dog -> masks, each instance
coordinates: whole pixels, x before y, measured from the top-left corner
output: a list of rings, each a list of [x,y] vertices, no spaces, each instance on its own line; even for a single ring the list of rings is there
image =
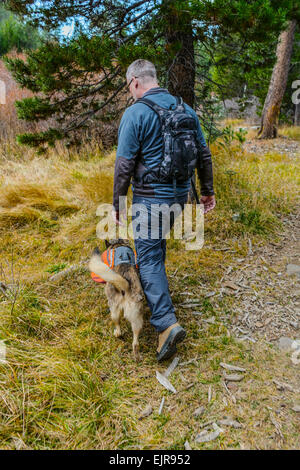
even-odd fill
[[[105,241],[107,251],[101,254],[98,248],[95,248],[89,263],[89,270],[106,281],[105,290],[110,310],[112,320],[115,326],[114,333],[114,337],[121,337],[120,318],[123,311],[124,316],[131,324],[133,335],[133,341],[132,345],[134,358],[138,362],[141,358],[139,351],[139,343],[138,338],[143,326],[143,304],[144,296],[135,260],[135,255],[129,243],[121,238],[120,239]],[[107,253],[109,253],[110,258],[114,260],[114,264],[107,265],[104,259],[108,259]]]

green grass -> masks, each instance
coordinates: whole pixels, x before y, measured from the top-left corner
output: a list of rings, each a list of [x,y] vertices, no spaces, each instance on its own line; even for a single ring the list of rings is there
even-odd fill
[[[51,273],[57,273],[61,271],[67,266],[66,263],[62,263],[60,264],[56,264],[49,266],[46,270],[46,272]]]

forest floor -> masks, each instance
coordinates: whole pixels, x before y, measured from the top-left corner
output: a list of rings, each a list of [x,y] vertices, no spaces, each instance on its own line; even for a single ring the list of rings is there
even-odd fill
[[[132,357],[130,325],[123,321],[123,339],[113,337],[107,302],[102,287],[93,282],[86,270],[86,261],[95,245],[104,246],[96,237],[96,208],[100,202],[111,202],[115,151],[104,155],[91,145],[79,154],[52,153],[45,158],[6,144],[0,153],[0,241],[1,245],[0,342],[0,447],[6,449],[238,449],[300,449],[300,366],[296,348],[300,337],[299,273],[291,274],[300,264],[299,176],[300,128],[281,129],[281,137],[272,141],[258,141],[250,132],[243,146],[235,142],[211,145],[214,160],[217,207],[205,219],[205,244],[200,251],[187,251],[180,240],[168,239],[167,268],[172,296],[179,321],[187,331],[187,338],[178,349],[179,362],[168,378],[177,393],[166,390],[156,378],[157,371],[163,374],[172,361],[157,365],[155,354],[157,337],[149,323],[149,310],[145,305],[145,325],[140,337],[142,361],[136,365]],[[229,370],[228,365],[235,366],[241,370]]]

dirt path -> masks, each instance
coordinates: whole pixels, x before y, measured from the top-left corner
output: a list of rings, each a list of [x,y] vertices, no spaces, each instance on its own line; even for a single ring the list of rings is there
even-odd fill
[[[283,229],[281,240],[260,248],[253,249],[250,244],[247,258],[238,260],[238,267],[232,276],[230,268],[222,281],[223,286],[227,282],[235,284],[236,289],[224,288],[224,294],[235,295],[237,315],[233,329],[237,335],[242,337],[263,338],[270,342],[275,342],[281,337],[300,338],[300,273],[291,275],[290,271],[297,271],[297,265],[300,270],[300,205],[295,209],[294,214],[282,219]],[[246,151],[263,154],[274,152],[291,156],[296,158],[300,157],[300,142],[283,136],[274,140],[262,140],[252,139],[246,142],[244,147]],[[288,267],[289,263],[295,267]]]
[[[284,136],[280,136],[280,137],[273,140],[269,140],[263,139],[264,140],[254,139],[256,138],[247,140],[244,145],[244,149],[249,153],[261,154],[265,154],[271,152],[281,154],[287,154],[291,157],[300,157],[300,145],[299,141],[295,140],[289,138]]]
[[[233,330],[238,337],[254,339],[261,337],[270,342],[276,342],[280,337],[287,336],[294,339],[300,337],[300,279],[299,274],[290,275],[287,271],[288,264],[300,266],[300,216],[299,212],[283,220],[284,230],[280,243],[271,243],[264,247],[253,249],[249,244],[249,253],[247,257],[238,260],[238,267],[234,272],[229,268],[221,283],[221,295],[227,295],[234,296],[237,315],[234,323]]]
[[[247,255],[242,258],[233,259],[222,278],[214,288],[217,294],[211,297],[211,302],[216,309],[227,303],[234,314],[229,318],[224,309],[219,319],[226,327],[234,338],[244,343],[250,355],[255,357],[250,379],[242,385],[232,382],[228,383],[230,401],[234,394],[234,402],[228,407],[223,408],[222,413],[231,416],[245,416],[245,420],[248,424],[248,430],[239,435],[239,446],[246,449],[277,448],[299,448],[299,438],[295,437],[295,430],[299,428],[299,409],[300,364],[292,361],[294,349],[282,347],[283,339],[300,340],[300,206],[298,206],[292,215],[282,218],[282,235],[264,246],[254,247],[249,239]],[[279,150],[282,142],[277,139],[262,144],[250,141],[246,149],[251,152],[251,144],[255,153],[282,152],[297,158],[300,154],[299,141],[285,142]],[[207,319],[214,325],[214,318]],[[219,414],[223,404],[219,403]],[[299,362],[299,354],[295,358]]]

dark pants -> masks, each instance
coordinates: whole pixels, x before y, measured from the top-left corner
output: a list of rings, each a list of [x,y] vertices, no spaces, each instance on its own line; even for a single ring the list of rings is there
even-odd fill
[[[173,324],[177,322],[174,307],[171,300],[165,268],[166,250],[166,241],[165,237],[174,224],[175,219],[182,211],[184,204],[187,200],[187,195],[183,198],[173,199],[162,199],[141,197],[133,196],[133,204],[139,204],[136,214],[133,207],[133,230],[141,283],[150,309],[152,314],[150,322],[158,332],[161,332]],[[174,212],[170,212],[170,224],[169,219],[166,215],[169,207],[178,202]],[[167,204],[164,207],[160,204]]]

